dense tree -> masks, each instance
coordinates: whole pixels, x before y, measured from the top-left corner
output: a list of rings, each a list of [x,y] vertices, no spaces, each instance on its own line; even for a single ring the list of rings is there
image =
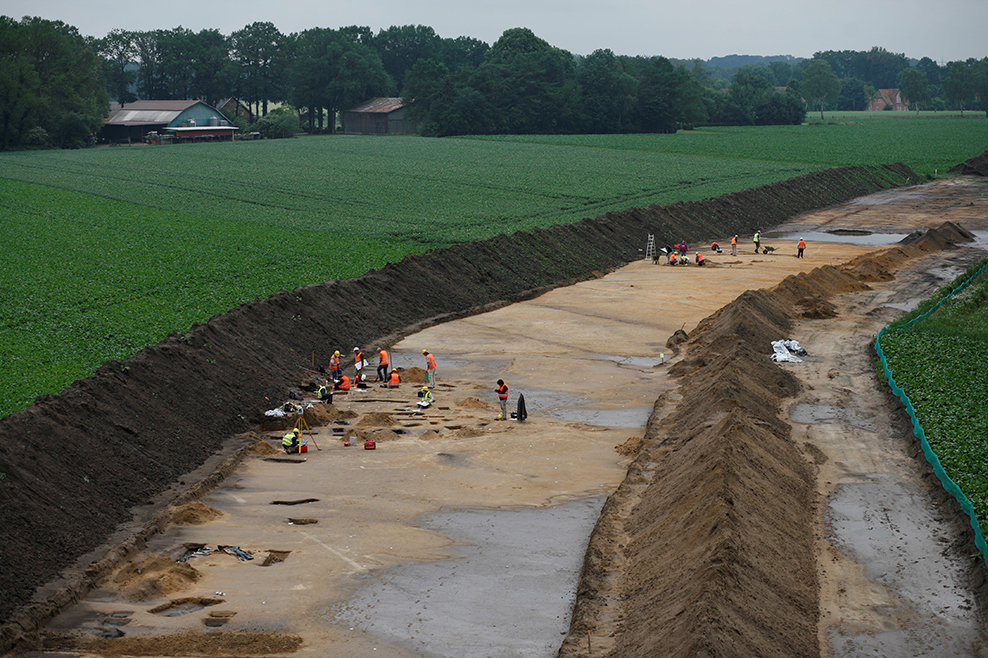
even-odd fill
[[[835,109],[843,111],[863,111],[867,109],[869,102],[868,96],[866,92],[866,86],[864,82],[855,78],[845,78],[840,81],[840,92],[835,104]]]
[[[828,61],[822,58],[818,58],[811,61],[804,71],[802,78],[802,91],[809,104],[819,104],[821,121],[824,117],[823,112],[823,106],[837,100],[841,90],[841,83]]]
[[[393,26],[385,30],[381,30],[373,39],[371,44],[379,54],[385,70],[395,82],[399,89],[403,86],[406,73],[419,59],[441,59],[443,54],[443,42],[431,27],[406,25],[407,26]]]
[[[104,60],[104,75],[110,97],[123,105],[137,99],[131,89],[137,78],[137,72],[131,69],[135,53],[130,33],[122,30],[111,30],[105,38],[93,40],[91,44],[96,51]]]
[[[955,61],[950,63],[947,76],[943,79],[943,90],[947,100],[959,108],[962,116],[966,104],[974,100],[976,95],[975,84],[975,70],[963,62]]]
[[[985,106],[986,118],[988,118],[988,56],[978,62],[977,66],[975,67],[973,76],[974,84],[973,86],[977,96]]]
[[[583,112],[590,132],[597,133],[622,132],[626,125],[628,116],[636,104],[638,97],[638,80],[625,71],[620,60],[609,50],[596,50],[581,61],[577,70],[577,80],[580,84],[583,96]]]
[[[65,148],[81,147],[102,124],[107,112],[108,95],[103,77],[103,62],[76,29],[61,22],[26,17],[19,23],[7,17],[0,17],[0,147],[7,149],[31,145],[43,146],[48,143]]]
[[[918,117],[921,103],[930,99],[926,76],[922,71],[914,68],[908,68],[903,70],[900,76],[899,87],[900,91],[907,103],[915,105]]]
[[[482,94],[492,108],[497,133],[520,133],[524,134],[565,132],[578,122],[578,105],[579,91],[575,78],[575,61],[571,54],[553,47],[526,28],[514,28],[506,31],[485,55],[484,62],[477,68],[470,85]]]
[[[230,35],[233,56],[240,66],[240,81],[242,93],[245,97],[248,104],[253,104],[255,114],[267,114],[268,102],[281,100],[283,96],[282,82],[286,66],[287,40],[271,22],[256,22]]]

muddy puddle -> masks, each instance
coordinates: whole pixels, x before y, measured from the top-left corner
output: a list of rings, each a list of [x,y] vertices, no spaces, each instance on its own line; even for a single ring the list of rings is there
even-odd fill
[[[862,632],[852,628],[843,628],[829,633],[828,640],[836,658],[854,658],[861,656],[936,656],[940,657],[983,656],[986,649],[975,613],[976,607],[965,581],[967,566],[948,549],[953,530],[931,511],[936,509],[932,501],[910,484],[887,474],[867,475],[868,482],[841,485],[829,501],[829,522],[834,544],[864,566],[864,576],[878,587],[887,590],[887,596],[876,596],[876,611],[881,613],[884,628],[879,631]],[[904,562],[911,564],[909,569],[900,568]]]
[[[601,496],[538,509],[473,509],[430,514],[421,525],[454,538],[453,559],[401,566],[360,576],[362,586],[351,600],[327,612],[323,618],[403,648],[427,655],[462,658],[537,658],[555,656],[568,629],[581,565],[589,536],[605,499]]]
[[[876,233],[863,230],[848,231],[842,230],[837,230],[833,232],[815,231],[810,230],[797,232],[770,232],[762,234],[762,242],[770,247],[772,240],[792,242],[795,249],[795,244],[801,238],[805,239],[808,248],[815,242],[823,242],[846,243],[867,246],[886,246],[895,244],[909,235],[904,233]]]

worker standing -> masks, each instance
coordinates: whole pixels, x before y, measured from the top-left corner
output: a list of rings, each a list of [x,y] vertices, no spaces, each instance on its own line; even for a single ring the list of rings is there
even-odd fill
[[[435,388],[437,383],[436,377],[437,369],[436,361],[433,355],[423,348],[422,353],[426,359],[427,365],[427,375],[426,380],[429,388]]]
[[[497,382],[497,386],[495,390],[498,396],[501,413],[497,418],[497,420],[506,420],[507,415],[508,385],[500,378]]]
[[[796,258],[803,258],[804,249],[806,245],[804,240],[801,236],[797,245],[798,252]]]
[[[354,382],[357,382],[361,380],[361,372],[365,364],[364,357],[359,347],[355,347],[353,350],[355,357],[354,365],[355,369],[355,375]]]
[[[379,360],[379,365],[377,369],[377,381],[384,382],[388,379],[389,363],[389,356],[387,351],[382,348],[378,348]]]
[[[753,242],[755,247],[755,251],[756,255],[759,251],[760,245],[760,231],[756,231],[753,236]]]
[[[342,375],[342,369],[340,365],[340,353],[337,349],[330,358],[329,365],[331,373],[331,377],[334,381],[339,379]]]
[[[731,241],[732,256],[737,256],[737,245],[738,235],[734,235]]]

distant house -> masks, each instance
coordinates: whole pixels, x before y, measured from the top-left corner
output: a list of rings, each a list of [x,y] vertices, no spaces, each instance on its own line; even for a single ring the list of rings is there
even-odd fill
[[[162,101],[144,100],[130,103],[123,107],[113,108],[101,132],[101,137],[111,142],[126,142],[143,141],[149,133],[155,132],[179,141],[232,140],[237,128],[229,123],[218,110],[200,101],[192,100],[168,100]]]
[[[388,134],[395,135],[416,134],[416,127],[406,116],[406,109],[400,98],[388,97],[370,99],[362,104],[343,112],[343,127],[346,134]]]
[[[868,107],[868,111],[881,111],[885,110],[887,106],[891,106],[893,111],[908,111],[908,105],[903,102],[899,89],[879,89]]]

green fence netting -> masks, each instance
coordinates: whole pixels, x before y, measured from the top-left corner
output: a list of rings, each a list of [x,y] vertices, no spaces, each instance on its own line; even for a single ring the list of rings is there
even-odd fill
[[[939,459],[926,438],[925,432],[916,415],[915,410],[907,393],[896,383],[880,343],[881,337],[892,327],[886,326],[877,335],[875,341],[875,349],[880,359],[887,380],[894,394],[902,401],[911,420],[914,434],[920,441],[925,456],[946,491],[954,497],[968,516],[975,535],[976,546],[985,560],[988,561],[988,548],[972,503],[955,482],[951,479],[942,466]],[[938,309],[941,305],[966,287],[988,268],[986,264],[954,289],[946,296],[926,312],[894,329],[903,330],[915,323],[924,319]]]

